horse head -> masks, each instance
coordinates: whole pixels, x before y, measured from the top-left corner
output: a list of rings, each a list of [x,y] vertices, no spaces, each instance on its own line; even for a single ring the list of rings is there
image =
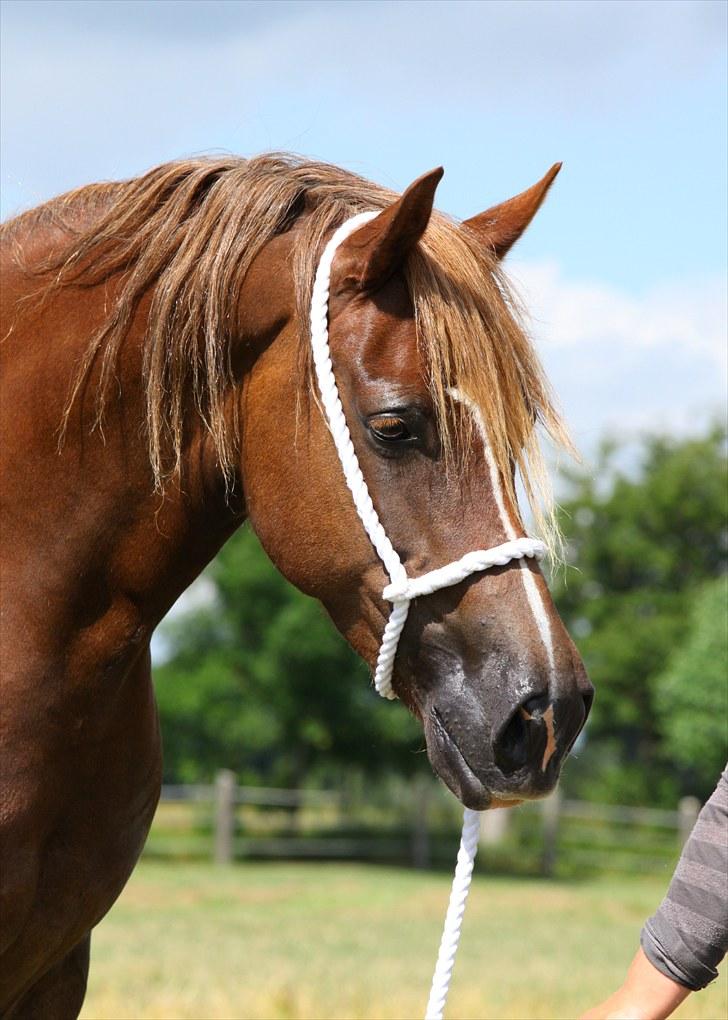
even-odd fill
[[[3,718],[5,755],[3,839],[9,850],[2,886],[11,911],[0,1003],[2,1015],[40,1015],[48,1002],[65,1001],[75,1016],[84,992],[91,929],[116,898],[143,846],[159,793],[161,758],[148,643],[155,625],[247,515],[274,562],[300,589],[320,599],[349,643],[373,666],[395,621],[402,624],[385,680],[422,723],[433,768],[469,808],[495,806],[547,793],[587,714],[592,690],[533,559],[501,558],[433,586],[465,554],[506,544],[526,556],[537,547],[522,536],[512,477],[518,468],[528,488],[536,418],[558,434],[558,425],[532,348],[511,312],[497,263],[535,211],[550,181],[462,226],[431,210],[439,170],[418,180],[400,197],[335,167],[274,155],[182,160],[123,183],[83,188],[4,224],[0,235],[7,328],[3,327],[4,487],[8,494],[3,545]],[[355,454],[363,490],[387,540],[374,547],[341,469]],[[324,333],[345,425],[331,434],[316,345]],[[468,815],[463,829],[463,863],[472,862],[478,819]],[[446,983],[437,977],[427,1015],[441,1015]],[[323,265],[329,287],[324,308],[317,302]],[[462,917],[463,870],[452,916]],[[449,925],[445,945],[451,971],[454,929]],[[352,453],[342,459],[339,443],[346,430]],[[253,620],[267,612],[265,604],[250,608]]]
[[[328,334],[334,373],[352,443],[380,522],[410,577],[417,577],[475,550],[493,547],[525,535],[514,495],[514,473],[532,447],[535,418],[551,414],[537,361],[503,297],[496,265],[532,219],[558,170],[556,166],[534,188],[458,226],[433,213],[433,200],[441,169],[424,176],[341,243],[332,261],[328,310]],[[556,784],[561,766],[586,720],[593,692],[580,659],[558,615],[536,562],[524,557],[414,600],[397,650],[392,679],[394,691],[423,724],[431,766],[468,807],[500,806],[547,794]],[[304,591],[319,598],[351,645],[373,666],[391,607],[381,595],[389,580],[355,512],[331,435],[314,400],[307,403],[308,422],[285,423],[279,415],[291,374],[281,376],[280,360],[263,356],[251,374],[245,397],[242,452],[247,510],[260,537],[277,566]],[[293,311],[280,335],[295,350],[307,326]],[[450,265],[435,264],[442,252]]]

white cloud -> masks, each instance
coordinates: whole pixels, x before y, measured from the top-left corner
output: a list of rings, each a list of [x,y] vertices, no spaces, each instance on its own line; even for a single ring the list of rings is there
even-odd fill
[[[609,339],[625,341],[638,348],[683,347],[697,357],[712,359],[719,370],[726,368],[726,333],[727,301],[725,281],[719,277],[659,285],[638,296],[628,294],[601,282],[566,279],[557,263],[518,264],[509,265],[509,275],[528,305],[536,334],[541,340],[559,347],[582,345]]]
[[[372,3],[61,3],[11,3],[3,6],[2,59],[2,125],[7,187],[32,203],[86,179],[138,172],[158,160],[244,139],[243,151],[269,147],[306,148],[311,123],[325,139],[328,120],[339,133],[352,132],[380,149],[413,123],[446,124],[466,111],[476,133],[480,118],[523,116],[524,111],[593,122],[595,109],[601,118],[628,105],[633,112],[647,96],[668,95],[672,83],[700,75],[719,53],[724,5],[710,2],[633,3],[621,5],[617,16],[612,2]]]
[[[417,151],[416,173],[443,159],[448,166],[442,207],[467,214],[486,204],[491,179],[511,178],[510,165],[538,153],[537,169],[544,170],[557,138],[567,141],[568,188],[560,184],[539,222],[549,224],[548,250],[589,260],[582,272],[605,278],[619,258],[633,276],[630,291],[565,273],[554,263],[516,264],[543,358],[576,432],[589,435],[630,422],[683,428],[723,404],[725,373],[725,295],[719,278],[689,279],[639,292],[641,274],[675,276],[677,265],[717,265],[717,259],[700,262],[704,250],[725,252],[714,243],[722,190],[701,183],[700,168],[714,163],[706,146],[671,120],[668,133],[671,146],[677,136],[699,166],[686,173],[676,156],[663,166],[653,116],[638,116],[639,152],[624,123],[650,94],[668,108],[675,82],[700,77],[723,47],[726,5],[718,2],[623,3],[604,2],[380,3],[15,3],[3,5],[3,189],[8,212],[89,180],[126,176],[159,161],[221,144],[247,152],[277,147],[307,150],[397,186],[407,182],[409,152]],[[655,228],[677,207],[688,239],[686,260],[661,260],[666,234]],[[598,138],[608,137],[617,157],[588,163]],[[515,124],[512,148],[501,151],[508,124]],[[688,128],[699,118],[700,107],[690,102]],[[621,242],[628,230],[636,256]],[[520,168],[512,181],[527,185]]]
[[[527,309],[533,335],[558,397],[578,437],[587,446],[606,430],[623,434],[640,429],[668,429],[682,432],[704,427],[707,422],[725,411],[728,368],[726,290],[722,276],[663,284],[636,296],[604,283],[567,278],[554,262],[536,264],[514,263],[509,274]]]

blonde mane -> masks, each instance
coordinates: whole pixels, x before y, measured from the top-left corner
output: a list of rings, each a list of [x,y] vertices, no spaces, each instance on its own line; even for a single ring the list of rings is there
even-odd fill
[[[91,287],[117,274],[124,274],[116,305],[89,344],[68,401],[65,421],[94,364],[100,365],[95,424],[100,426],[119,351],[143,295],[153,292],[143,349],[150,462],[159,487],[181,467],[185,410],[190,396],[214,441],[223,471],[232,472],[237,444],[237,423],[230,424],[224,412],[225,396],[232,382],[230,353],[241,283],[253,260],[269,240],[300,221],[293,268],[303,341],[307,341],[308,306],[317,262],[331,230],[356,212],[387,207],[398,195],[343,169],[285,154],[269,154],[247,160],[234,157],[198,158],[164,164],[137,178],[119,184],[90,186],[60,197],[29,216],[63,226],[71,238],[64,252],[32,267],[34,273],[51,274],[50,290],[62,286]],[[540,530],[552,541],[556,536],[550,492],[535,425],[539,423],[557,444],[570,447],[539,362],[523,328],[517,308],[498,263],[465,228],[437,212],[404,268],[447,460],[466,447],[447,398],[447,387],[456,386],[480,407],[494,457],[514,506],[514,467],[520,476]],[[93,207],[95,219],[90,229],[74,226],[79,208]]]

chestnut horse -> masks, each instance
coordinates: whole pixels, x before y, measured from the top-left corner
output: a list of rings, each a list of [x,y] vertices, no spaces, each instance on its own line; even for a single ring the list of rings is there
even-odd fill
[[[311,380],[307,319],[313,275],[323,246],[341,221],[362,210],[381,211],[342,244],[332,268],[328,331],[338,387],[358,457],[377,512],[410,577],[523,534],[513,489],[517,470],[532,494],[540,484],[535,424],[562,436],[536,356],[516,317],[498,262],[534,216],[559,167],[528,191],[461,224],[432,210],[440,169],[423,176],[399,196],[345,171],[281,154],[251,158],[197,159],[167,164],[131,181],[85,187],[11,220],[2,227],[2,522],[3,762],[1,1015],[11,1017],[75,1018],[85,994],[91,930],[118,897],[143,847],[160,791],[160,738],[150,670],[150,635],[169,608],[241,523],[248,519],[275,564],[301,590],[320,599],[343,636],[373,664],[390,607],[381,597],[387,577],[359,522]],[[431,765],[466,806],[504,806],[549,792],[589,710],[592,688],[534,561],[523,560],[480,574],[414,602],[397,652],[392,688],[423,725]]]

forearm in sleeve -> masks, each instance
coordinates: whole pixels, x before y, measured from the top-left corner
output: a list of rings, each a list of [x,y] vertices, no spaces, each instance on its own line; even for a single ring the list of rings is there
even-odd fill
[[[728,765],[713,794],[701,811],[695,826],[685,846],[666,896],[656,913],[646,922],[641,935],[642,948],[652,965],[668,977],[691,990],[703,988],[717,976],[717,967],[728,950]]]

